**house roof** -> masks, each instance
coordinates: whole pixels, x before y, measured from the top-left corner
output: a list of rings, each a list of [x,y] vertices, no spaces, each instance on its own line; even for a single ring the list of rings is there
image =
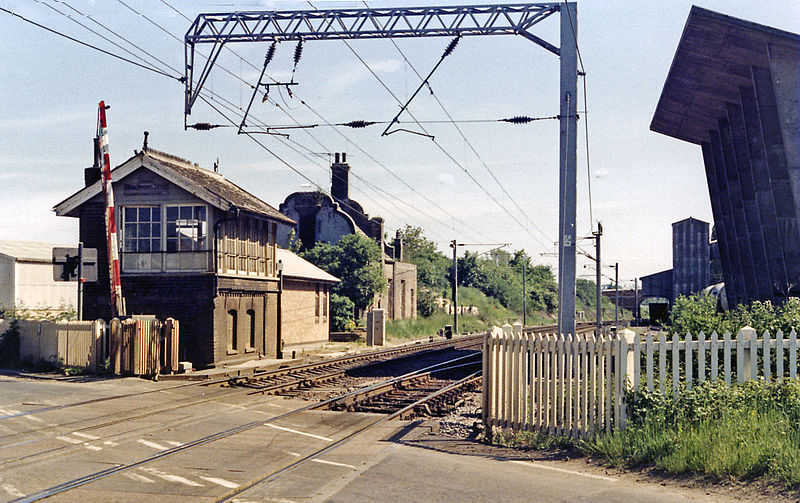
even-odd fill
[[[268,204],[217,173],[202,168],[198,165],[182,158],[152,149],[144,149],[112,170],[112,180],[116,181],[121,180],[136,170],[142,167],[150,170],[172,182],[210,204],[223,210],[239,209],[266,216],[293,226],[295,222]],[[101,193],[103,184],[99,181],[82,189],[56,205],[54,209],[59,216],[77,216],[77,207]]]
[[[339,283],[341,280],[312,264],[289,250],[276,248],[276,258],[283,263],[283,276],[292,278],[312,280],[334,283]]]
[[[665,82],[650,128],[653,131],[696,144],[708,141],[708,131],[717,128],[717,117],[726,117],[726,103],[739,101],[740,87],[751,86],[751,66],[770,68],[768,47],[780,46],[796,52],[800,46],[800,35],[780,30],[693,6],[691,10]]]
[[[52,251],[54,247],[74,247],[74,245],[68,245],[49,243],[28,241],[10,240],[0,240],[0,255],[4,255],[11,258],[19,260],[45,261],[52,262]]]

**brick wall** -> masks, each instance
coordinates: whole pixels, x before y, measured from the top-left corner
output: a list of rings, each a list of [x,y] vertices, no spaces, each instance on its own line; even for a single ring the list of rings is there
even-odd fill
[[[326,341],[329,339],[329,308],[329,294],[325,294],[326,285],[312,282],[285,279],[282,300],[282,336],[285,345],[297,344]],[[319,317],[316,316],[317,288],[319,288]],[[327,311],[328,317],[324,316]]]
[[[105,228],[104,203],[96,197],[92,200],[83,204],[79,208],[79,238],[86,248],[96,248],[98,256],[98,282],[84,284],[83,313],[84,318],[89,320],[100,319],[109,320],[112,314],[110,295],[108,256]]]

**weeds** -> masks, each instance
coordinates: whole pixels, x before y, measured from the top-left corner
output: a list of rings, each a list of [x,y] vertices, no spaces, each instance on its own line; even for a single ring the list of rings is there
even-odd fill
[[[671,474],[691,473],[720,478],[732,476],[745,479],[762,478],[781,483],[790,488],[800,488],[800,380],[785,380],[774,383],[754,381],[742,385],[728,386],[723,383],[704,383],[690,390],[683,390],[678,397],[640,390],[636,398],[628,397],[631,420],[627,428],[576,443],[578,450],[591,457],[601,459],[612,465],[633,467],[652,466]]]

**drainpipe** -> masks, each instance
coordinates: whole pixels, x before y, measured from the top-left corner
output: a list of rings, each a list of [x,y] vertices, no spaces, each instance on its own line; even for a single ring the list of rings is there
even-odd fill
[[[283,264],[281,260],[278,260],[276,266],[278,277],[277,313],[277,349],[276,353],[278,359],[282,359],[282,305],[283,283]],[[266,330],[265,332],[265,339],[266,337]],[[265,343],[265,349],[266,347],[266,341]]]

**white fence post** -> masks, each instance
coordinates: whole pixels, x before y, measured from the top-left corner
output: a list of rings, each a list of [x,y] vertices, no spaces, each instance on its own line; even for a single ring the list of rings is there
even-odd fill
[[[737,383],[743,383],[754,378],[752,370],[753,364],[753,359],[755,347],[755,337],[756,333],[754,329],[750,327],[743,327],[737,334],[736,338],[737,346]]]

